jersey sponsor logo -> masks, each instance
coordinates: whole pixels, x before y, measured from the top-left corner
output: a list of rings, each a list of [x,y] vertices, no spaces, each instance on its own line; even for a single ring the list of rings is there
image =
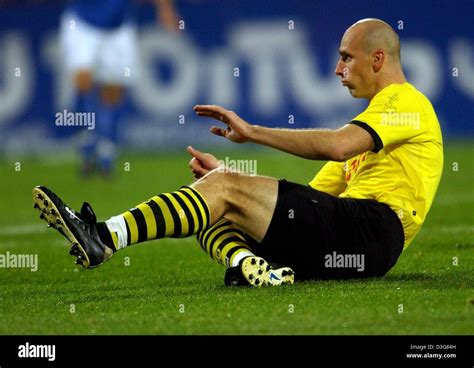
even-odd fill
[[[351,178],[358,170],[361,165],[361,163],[365,161],[367,155],[367,151],[357,156],[348,164],[346,162],[345,168],[348,169],[346,172],[345,178],[346,182],[349,182]]]

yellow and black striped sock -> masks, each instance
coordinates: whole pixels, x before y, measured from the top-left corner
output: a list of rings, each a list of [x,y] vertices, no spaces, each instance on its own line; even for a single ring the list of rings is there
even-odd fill
[[[245,257],[254,255],[245,238],[244,233],[229,221],[223,219],[212,226],[198,233],[197,238],[201,248],[213,258],[217,262],[228,267],[233,267],[238,265],[241,259]]]
[[[187,237],[197,233],[205,229],[209,226],[210,218],[210,212],[207,204],[199,192],[195,189],[188,186],[183,186],[180,190],[173,192],[160,194],[122,214],[114,217],[104,222],[111,236],[101,238],[108,246],[113,241],[114,250],[118,250],[133,244],[143,242],[149,240],[167,237]]]

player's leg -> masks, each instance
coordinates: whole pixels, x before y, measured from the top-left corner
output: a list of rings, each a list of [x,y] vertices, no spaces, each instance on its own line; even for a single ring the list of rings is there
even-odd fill
[[[102,174],[106,176],[110,175],[113,169],[113,165],[116,154],[116,148],[118,141],[118,128],[123,112],[124,86],[112,83],[107,83],[100,88],[100,103],[98,108],[96,129],[96,133],[98,138],[97,151],[97,156],[98,164]]]
[[[276,202],[278,189],[278,181],[273,178],[261,176],[253,176],[224,172],[217,169],[192,184],[172,193],[164,193],[153,197],[149,200],[118,216],[114,216],[105,223],[108,229],[117,234],[117,242],[113,244],[117,250],[148,240],[170,237],[186,237],[200,232],[224,218],[236,224],[248,234],[258,241],[263,239],[271,219]]]
[[[74,13],[68,12],[61,17],[60,32],[60,44],[65,68],[72,78],[73,87],[79,96],[84,95],[91,91],[93,87],[93,76],[97,52],[102,36],[99,31],[85,22]],[[88,106],[85,104],[80,107]]]
[[[162,193],[120,215],[112,217],[104,223],[97,223],[93,211],[86,203],[80,213],[75,212],[64,204],[53,192],[44,187],[36,187],[33,192],[37,208],[41,210],[41,216],[65,235],[73,244],[73,252],[83,256],[82,263],[87,267],[97,265],[106,260],[104,253],[104,247],[117,251],[131,245],[148,240],[170,237],[186,237],[200,232],[224,218],[233,222],[259,242],[262,239],[271,220],[278,193],[278,181],[272,178],[259,176],[251,176],[215,170],[190,186],[186,186],[172,193]],[[94,253],[92,261],[88,256],[88,251]],[[101,251],[104,257],[100,256]]]
[[[270,265],[263,259],[257,256],[259,244],[253,239],[242,231],[238,226],[227,220],[223,219],[212,226],[204,230],[197,234],[198,241],[202,249],[213,259],[217,262],[227,267],[224,281],[226,286],[242,286],[251,284],[255,286],[270,285],[292,284],[294,281],[294,272],[290,268],[276,265]]]
[[[74,72],[73,78],[74,82],[75,97],[74,100],[74,112],[79,113],[92,113],[97,114],[97,98],[93,78],[93,73],[91,69],[88,69],[84,66]],[[89,176],[94,170],[95,165],[96,147],[98,140],[96,133],[88,129],[81,131],[81,138],[80,151],[82,160],[81,165],[81,174],[84,176]]]
[[[234,224],[227,220],[221,219],[220,221],[197,234],[197,239],[202,249],[215,261],[227,267],[233,267],[238,266],[241,260],[246,257],[255,255],[247,242],[245,233]]]
[[[71,76],[74,92],[74,97],[73,110],[77,113],[96,113],[97,98],[94,80],[94,71],[97,52],[102,36],[99,31],[85,22],[74,13],[68,12],[62,16],[60,28],[60,40],[65,68]],[[80,148],[82,159],[82,172],[87,175],[92,171],[95,153],[95,145],[97,140],[94,132],[87,129],[82,131],[82,143]]]
[[[93,84],[93,78],[92,71],[89,69],[84,67],[84,68],[76,70],[74,74],[74,85],[75,89],[79,95],[86,94],[92,90]]]
[[[156,196],[121,215],[108,220],[105,227],[101,224],[99,233],[106,243],[117,250],[129,245],[143,241],[165,237],[182,237],[198,233],[202,245],[213,258],[230,267],[226,275],[226,284],[231,285],[245,281],[253,286],[290,284],[294,283],[294,272],[288,267],[272,268],[263,258],[254,256],[245,239],[244,232],[252,237],[255,244],[263,239],[272,218],[278,195],[278,180],[269,177],[244,175],[215,170],[190,186],[175,192]]]
[[[403,248],[404,238],[403,227],[396,213],[388,206],[374,200],[346,198],[339,198],[304,185],[283,181],[279,181],[278,199],[270,225],[264,238],[259,244],[257,254],[269,262],[283,264],[292,268],[295,272],[299,280],[312,279],[344,279],[382,276],[394,265]]]
[[[98,62],[97,75],[97,79],[100,84],[100,95],[96,128],[99,141],[97,149],[98,162],[101,172],[106,176],[110,174],[113,169],[118,141],[118,131],[121,120],[123,120],[125,111],[124,107],[125,93],[128,87],[132,85],[136,79],[137,75],[136,58],[136,50],[137,38],[135,26],[129,23],[125,23],[117,29],[108,33],[104,38],[102,43]]]

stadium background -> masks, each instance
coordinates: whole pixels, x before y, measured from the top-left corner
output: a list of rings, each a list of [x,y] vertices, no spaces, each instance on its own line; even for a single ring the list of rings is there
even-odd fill
[[[156,28],[150,6],[139,8],[140,49],[143,57],[139,80],[128,99],[129,116],[121,130],[122,148],[115,177],[110,181],[99,178],[80,180],[73,129],[54,126],[54,114],[70,104],[70,86],[61,74],[61,61],[57,42],[59,17],[64,4],[60,1],[1,1],[0,9],[0,252],[38,254],[39,270],[0,268],[0,334],[418,334],[474,334],[474,217],[474,145],[474,32],[472,26],[473,2],[469,0],[447,1],[262,1],[177,1],[178,11],[186,26],[176,37]],[[446,143],[444,176],[431,212],[421,232],[390,273],[384,279],[298,283],[289,288],[227,290],[223,284],[223,268],[204,255],[193,239],[169,239],[127,249],[98,270],[84,270],[74,266],[64,239],[41,223],[32,209],[31,188],[38,184],[48,185],[75,209],[88,199],[101,219],[129,208],[159,192],[172,190],[192,180],[184,147],[189,144],[229,158],[257,160],[259,173],[303,183],[308,182],[323,163],[304,160],[257,146],[232,144],[209,134],[210,121],[193,117],[192,106],[197,103],[217,103],[234,110],[247,120],[264,125],[300,128],[312,126],[330,128],[344,124],[365,107],[366,101],[352,99],[333,74],[340,38],[348,25],[364,17],[380,17],[396,28],[402,40],[402,57],[408,79],[431,99],[440,119]],[[233,76],[237,66],[240,76]]]
[[[336,127],[348,121],[366,106],[366,102],[352,98],[334,75],[338,47],[343,31],[356,20],[369,16],[382,18],[398,30],[402,43],[402,56],[407,78],[430,98],[436,108],[445,137],[474,135],[474,84],[472,12],[472,1],[402,1],[395,4],[378,1],[361,3],[349,1],[272,1],[270,7],[266,0],[246,1],[206,1],[177,1],[179,13],[184,22],[185,30],[173,36],[154,25],[154,12],[150,6],[141,6],[139,15],[140,67],[130,73],[138,75],[138,81],[129,94],[129,115],[121,130],[122,143],[130,148],[144,150],[164,150],[181,148],[188,143],[212,146],[222,143],[219,139],[210,138],[203,122],[197,123],[191,108],[196,103],[219,104],[240,113],[247,120],[271,126],[308,127]],[[72,128],[58,129],[54,124],[54,113],[70,106],[72,99],[69,80],[62,71],[61,56],[57,40],[59,16],[63,7],[61,2],[45,2],[31,1],[29,5],[4,5],[0,12],[1,77],[0,90],[0,152],[5,154],[23,152],[60,151],[71,141],[59,139],[71,136]],[[14,74],[17,67],[21,72],[21,77]],[[239,68],[236,78],[234,68]],[[226,145],[230,150],[236,146]]]

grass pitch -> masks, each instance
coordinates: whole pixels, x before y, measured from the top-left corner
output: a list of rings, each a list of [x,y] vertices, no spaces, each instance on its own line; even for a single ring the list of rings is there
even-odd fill
[[[166,239],[135,246],[115,255],[113,259],[98,269],[85,270],[73,264],[73,257],[68,255],[68,243],[55,231],[47,228],[32,208],[31,189],[38,184],[49,186],[70,206],[79,209],[83,200],[91,202],[100,220],[120,213],[159,192],[172,190],[192,180],[187,167],[188,157],[184,154],[150,155],[144,156],[122,155],[119,170],[113,182],[97,178],[85,181],[78,178],[75,163],[54,159],[2,159],[0,189],[0,254],[38,254],[38,272],[17,268],[0,268],[0,313],[2,317],[0,334],[444,334],[474,334],[474,151],[472,142],[446,143],[444,175],[432,209],[423,228],[408,250],[403,253],[396,266],[383,279],[303,282],[288,287],[259,289],[243,288],[226,288],[223,284],[224,267],[216,264],[199,248],[195,239]],[[256,159],[259,173],[306,184],[322,164],[266,150],[250,150],[243,153],[228,154],[235,159]]]

